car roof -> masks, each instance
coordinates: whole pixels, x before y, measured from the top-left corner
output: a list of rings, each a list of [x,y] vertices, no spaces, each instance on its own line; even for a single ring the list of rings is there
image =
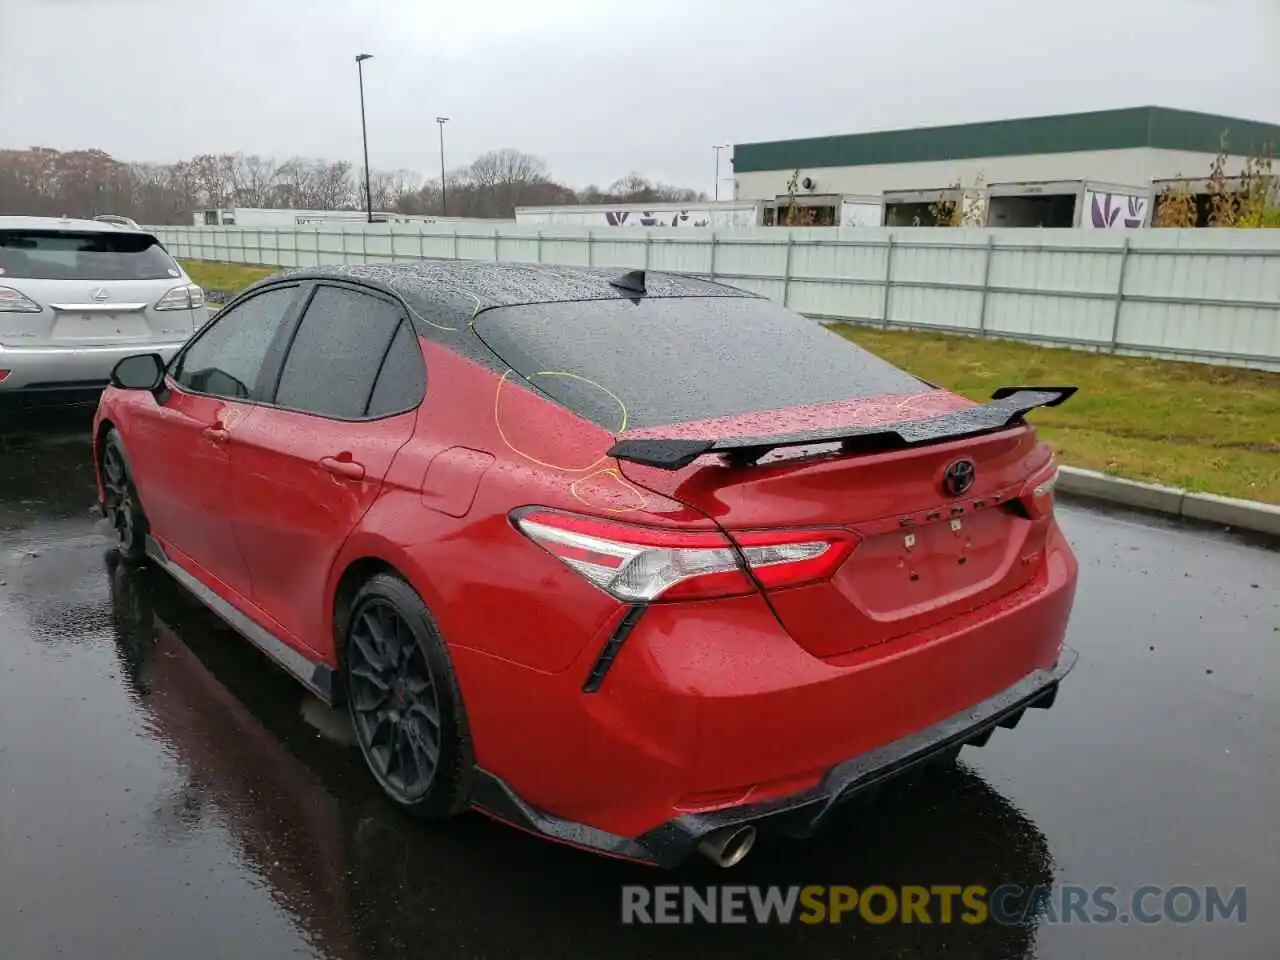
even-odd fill
[[[592,268],[530,263],[501,263],[460,260],[421,260],[395,264],[355,264],[295,268],[278,275],[299,279],[348,279],[381,287],[394,292],[429,319],[442,319],[449,325],[460,319],[465,322],[484,309],[525,304],[635,298],[637,294],[610,284],[627,272],[626,268]],[[700,278],[665,273],[647,272],[643,297],[754,297],[758,295]]]
[[[0,230],[59,230],[83,232],[108,232],[112,233],[125,232],[135,235],[138,231],[107,221],[88,219],[24,216],[0,216]]]
[[[345,280],[389,292],[408,305],[418,334],[502,375],[508,368],[475,332],[472,321],[482,310],[528,304],[548,304],[630,299],[726,297],[760,299],[760,295],[701,278],[646,271],[643,295],[610,284],[629,272],[624,268],[595,268],[542,264],[433,259],[391,264],[320,265],[287,269],[252,285],[240,294],[246,296],[284,281],[315,280]]]

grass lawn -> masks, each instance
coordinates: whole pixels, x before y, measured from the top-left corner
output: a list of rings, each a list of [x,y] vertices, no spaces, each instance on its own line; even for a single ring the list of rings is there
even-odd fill
[[[1226,367],[1117,356],[952,335],[910,331],[889,331],[836,323],[831,329],[911,372],[975,400],[986,400],[997,386],[1022,384],[1077,385],[1080,391],[1059,408],[1035,410],[1028,417],[1065,463],[1131,478],[1246,499],[1280,503],[1280,374]]]
[[[280,271],[279,267],[265,267],[207,261],[181,260],[181,265],[195,283],[205,289],[237,293],[257,281]]]

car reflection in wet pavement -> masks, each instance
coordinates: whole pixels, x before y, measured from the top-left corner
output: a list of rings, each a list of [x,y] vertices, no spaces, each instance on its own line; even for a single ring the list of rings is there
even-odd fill
[[[1083,657],[1052,711],[1029,714],[1017,731],[852,806],[819,838],[806,844],[763,838],[743,864],[727,872],[700,862],[674,875],[560,848],[473,815],[438,826],[403,818],[380,796],[350,743],[344,717],[319,705],[160,573],[119,564],[94,513],[85,418],[72,415],[0,446],[0,957],[381,958],[420,956],[556,958],[682,955],[714,957],[1173,957],[1210,949],[1217,956],[1273,956],[1280,734],[1280,554],[1217,534],[1182,530],[1139,518],[1064,507],[1064,523],[1082,558],[1081,592],[1070,640]],[[1153,927],[1043,924],[871,924],[847,916],[842,924],[771,926],[622,926],[623,884],[848,885],[1047,885],[1064,882],[1132,889],[1144,884],[1249,886],[1247,923]]]

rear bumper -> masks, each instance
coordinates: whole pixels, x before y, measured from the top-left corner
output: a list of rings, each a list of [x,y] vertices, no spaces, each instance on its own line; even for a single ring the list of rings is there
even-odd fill
[[[1075,659],[1063,646],[1077,581],[1077,560],[1056,525],[1049,532],[1037,576],[1013,593],[925,630],[837,657],[819,658],[805,651],[783,630],[759,596],[647,607],[620,645],[605,643],[620,633],[620,623],[609,623],[568,670],[555,674],[538,673],[460,645],[450,649],[465,697],[483,706],[469,715],[478,764],[492,773],[476,796],[476,805],[498,817],[571,844],[665,865],[677,860],[707,831],[740,819],[786,819],[790,832],[804,833],[830,802],[958,745],[977,741],[1032,703],[1043,706]],[[587,682],[605,656],[613,661],[602,684],[593,690]],[[534,737],[512,735],[513,730],[539,731]]]
[[[482,770],[472,802],[481,810],[516,826],[558,841],[608,855],[674,869],[694,854],[701,840],[712,832],[748,825],[802,838],[812,836],[841,805],[859,795],[967,745],[983,746],[997,727],[1015,728],[1027,709],[1048,709],[1055,701],[1060,682],[1074,666],[1079,656],[1066,646],[1050,669],[1036,670],[998,694],[926,728],[829,768],[817,786],[763,802],[735,805],[713,811],[678,816],[634,838],[618,836],[596,828],[547,815],[534,809],[498,778]]]
[[[7,370],[8,374],[0,383],[0,395],[22,393],[42,396],[68,393],[101,391],[105,387],[116,364],[123,358],[143,353],[159,353],[167,362],[184,345],[185,341],[156,343],[136,340],[127,344],[107,346],[18,347],[0,345],[0,370]]]
[[[690,856],[705,835],[723,828],[748,825],[772,829],[799,838],[811,837],[839,806],[854,797],[966,745],[983,746],[997,727],[1015,728],[1027,709],[1048,709],[1055,702],[1059,684],[1076,663],[1077,652],[1065,647],[1057,663],[1047,670],[1037,670],[999,694],[923,730],[838,764],[826,773],[819,784],[809,790],[757,804],[745,804],[711,812],[680,816],[641,836],[638,841],[660,866],[674,866]]]

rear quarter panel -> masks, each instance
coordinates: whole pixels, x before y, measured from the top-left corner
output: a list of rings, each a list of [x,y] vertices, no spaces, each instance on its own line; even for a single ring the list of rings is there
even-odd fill
[[[399,570],[423,597],[449,646],[463,647],[543,673],[556,673],[568,667],[621,605],[527,539],[510,522],[512,509],[532,505],[601,515],[642,518],[650,524],[701,518],[681,505],[628,483],[605,453],[613,436],[535,393],[437,345],[423,341],[429,381],[414,439],[400,452],[387,475],[383,493],[343,547],[329,580],[326,636],[333,636],[333,599],[344,571],[359,559],[377,558]],[[457,517],[456,498],[439,499],[423,493],[434,462],[443,452],[466,448],[493,457],[480,476],[468,511]]]

